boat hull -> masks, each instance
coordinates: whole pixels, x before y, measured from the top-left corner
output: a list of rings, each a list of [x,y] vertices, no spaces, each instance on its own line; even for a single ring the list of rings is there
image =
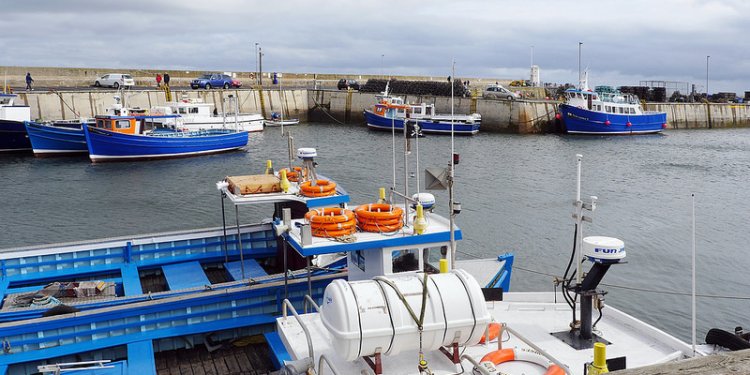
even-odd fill
[[[617,114],[597,112],[564,104],[559,105],[559,112],[567,133],[572,134],[626,135],[637,134],[649,134],[662,132],[666,123],[666,113],[648,113],[640,115],[633,115]]]
[[[84,126],[84,131],[88,147],[89,155],[92,162],[100,162],[126,160],[176,158],[231,151],[246,146],[248,141],[248,132],[241,132],[214,130],[191,133],[187,136],[158,136],[122,134],[100,129]]]
[[[23,121],[4,120],[0,119],[0,152],[23,152],[30,151],[32,148]]]
[[[81,128],[45,125],[32,122],[26,122],[26,130],[28,134],[34,154],[38,156],[77,154],[84,154],[88,152],[85,135]]]
[[[299,120],[295,119],[290,119],[292,120],[286,120],[282,121],[278,120],[265,120],[265,125],[269,127],[279,127],[283,125],[284,126],[290,126],[299,124]]]
[[[471,123],[449,122],[443,121],[432,121],[418,120],[418,124],[422,132],[436,134],[450,134],[452,127],[454,134],[467,135],[473,135],[479,132],[480,122]],[[367,125],[371,129],[391,131],[393,127],[397,130],[403,130],[404,123],[403,119],[394,119],[379,115],[369,110],[365,110],[364,114]]]

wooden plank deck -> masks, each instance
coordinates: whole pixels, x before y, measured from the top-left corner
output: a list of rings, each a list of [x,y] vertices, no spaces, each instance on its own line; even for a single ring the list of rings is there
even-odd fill
[[[245,374],[250,375],[271,374],[275,371],[270,358],[270,350],[266,342],[252,343],[242,346],[236,346],[230,343],[218,350],[210,353],[202,345],[192,349],[181,349],[157,353],[155,353],[157,375],[170,375],[174,374],[191,375],[204,375]]]
[[[693,375],[727,375],[750,374],[750,349],[745,350],[690,359],[634,369],[621,370],[612,372],[612,374],[621,375],[661,375],[670,374]]]

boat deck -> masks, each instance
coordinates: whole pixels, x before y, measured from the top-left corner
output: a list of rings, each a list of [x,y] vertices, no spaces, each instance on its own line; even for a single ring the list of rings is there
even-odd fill
[[[572,374],[582,374],[585,362],[590,362],[593,357],[593,349],[576,350],[550,334],[557,332],[568,331],[572,313],[560,296],[555,304],[553,293],[507,293],[504,301],[487,302],[489,311],[495,321],[505,323],[520,335],[537,345],[561,362],[568,365]],[[594,332],[611,343],[607,347],[607,358],[626,357],[627,368],[639,367],[686,358],[691,349],[688,345],[663,332],[612,307],[606,307],[602,318]],[[322,323],[318,313],[301,315],[302,320],[311,333],[314,349],[316,366],[322,353],[328,358],[339,373],[346,374],[358,373],[368,367],[362,359],[349,363],[338,357],[332,344],[332,337]],[[300,359],[308,356],[307,342],[303,330],[296,320],[291,316],[287,320],[277,318],[277,329],[292,359]],[[418,351],[413,350],[400,353],[394,356],[383,356],[383,374],[417,374]],[[425,352],[426,360],[434,374],[453,374],[459,371],[445,355],[438,351]],[[504,373],[544,374],[546,368],[526,362],[515,361],[503,364],[497,368]],[[497,349],[497,339],[488,345],[473,345],[461,351],[478,361],[485,355]],[[506,331],[502,337],[502,348],[530,348],[516,335]],[[474,366],[465,360],[461,364],[467,373]]]
[[[161,375],[211,375],[234,374],[269,374],[275,369],[270,359],[270,349],[265,342],[252,342],[244,343],[236,340],[235,343],[226,345],[220,349],[210,353],[203,345],[190,349],[180,349],[155,353],[156,374]]]

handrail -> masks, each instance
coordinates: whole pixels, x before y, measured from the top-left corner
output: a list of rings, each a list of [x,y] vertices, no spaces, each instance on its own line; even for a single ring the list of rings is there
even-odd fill
[[[338,375],[339,374],[335,367],[332,364],[325,355],[321,355],[319,359],[318,368],[318,375],[323,375],[323,362],[325,362],[331,370],[331,371],[334,375]]]
[[[311,336],[307,327],[302,321],[294,307],[288,299],[284,299],[283,304],[283,319],[286,320],[287,318],[287,307],[290,309],[293,315],[296,319],[300,325],[304,332],[306,337],[308,348],[309,357],[311,360],[309,365],[311,370],[314,365],[314,353]]]
[[[462,360],[466,360],[473,364],[475,369],[481,374],[484,375],[492,375],[487,369],[482,366],[473,358],[469,355],[468,354],[464,354],[460,356],[461,361]]]
[[[546,358],[564,370],[567,375],[573,375],[567,365],[564,364],[555,358],[535,344],[526,338],[521,335],[516,331],[507,325],[507,323],[502,323],[502,327],[532,348],[541,354]]]
[[[306,294],[305,293],[304,300],[304,307],[306,311],[308,305],[308,301],[315,310],[316,312],[320,312],[320,308],[318,304],[314,301],[310,295]]]

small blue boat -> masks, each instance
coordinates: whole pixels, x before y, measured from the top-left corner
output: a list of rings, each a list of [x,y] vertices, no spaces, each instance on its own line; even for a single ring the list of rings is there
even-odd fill
[[[0,93],[0,152],[22,152],[31,150],[31,145],[27,136],[23,121],[30,121],[30,107],[23,105],[15,105],[14,101],[17,96],[13,94]]]
[[[196,131],[182,131],[163,127],[153,120],[161,116],[97,116],[95,126],[84,126],[83,131],[85,135],[91,162],[98,162],[124,160],[153,159],[183,157],[223,152],[239,149],[247,145],[248,139],[248,132],[229,129],[211,129]]]
[[[87,125],[90,123],[82,122],[75,123],[71,122],[47,124],[26,121],[25,123],[26,131],[35,155],[39,156],[77,154],[84,154],[88,152],[85,136],[82,129],[82,125]]]
[[[449,134],[453,131],[456,135],[473,135],[478,132],[481,124],[481,115],[477,114],[465,115],[448,115],[436,114],[434,104],[421,103],[417,104],[404,104],[403,98],[390,96],[386,92],[377,96],[378,102],[372,108],[364,111],[364,116],[368,127],[372,129],[391,131],[393,127],[397,130],[403,130],[404,120],[407,116],[407,111],[410,119],[417,122],[422,132],[436,134]]]
[[[593,91],[589,90],[570,89],[565,91],[565,102],[559,106],[559,118],[563,122],[566,132],[570,134],[587,134],[620,135],[660,133],[667,125],[666,112],[643,111],[637,96],[610,90]]]

